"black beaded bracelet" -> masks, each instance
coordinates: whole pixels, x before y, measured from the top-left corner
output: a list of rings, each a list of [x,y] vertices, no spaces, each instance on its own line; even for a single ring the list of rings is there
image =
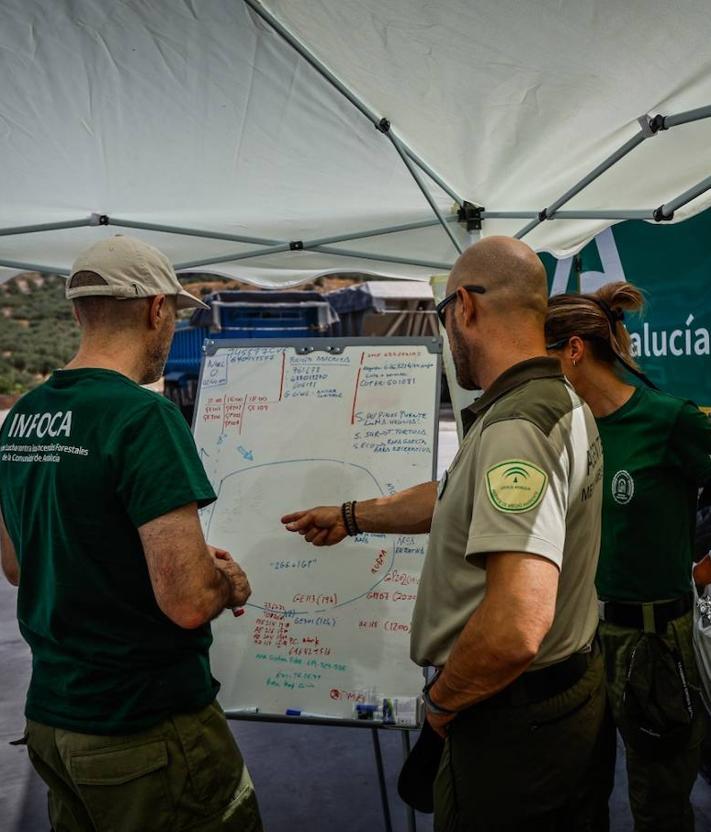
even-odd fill
[[[341,507],[342,516],[347,535],[350,536],[355,536],[355,532],[352,525],[350,514],[351,508],[351,504],[348,502],[344,502]]]
[[[353,500],[351,504],[351,517],[354,528],[357,535],[363,534],[357,522],[355,509],[357,501]]]
[[[348,535],[354,537],[362,533],[355,518],[355,509],[356,501],[352,501],[343,503],[341,509],[343,521]]]

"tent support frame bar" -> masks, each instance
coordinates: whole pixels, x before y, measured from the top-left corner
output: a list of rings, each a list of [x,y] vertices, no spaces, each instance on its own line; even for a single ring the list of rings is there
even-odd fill
[[[350,257],[384,262],[397,263],[407,265],[411,265],[438,270],[444,270],[449,271],[454,264],[441,261],[430,261],[413,258],[404,259],[399,257],[363,252],[356,250],[341,249],[325,246],[305,246],[305,250],[311,250],[332,255]]]
[[[607,210],[579,210],[559,211],[546,219],[553,220],[584,220],[588,219],[621,220],[653,220],[653,210],[609,209]],[[484,211],[481,215],[483,219],[533,219],[538,218],[540,212],[530,211]]]
[[[183,227],[132,220],[107,216],[104,224],[119,227],[139,229],[167,233],[180,234],[186,236],[190,236],[265,246],[276,246],[281,244],[285,241],[242,235],[238,235],[201,229]]]
[[[73,220],[53,222],[12,227],[0,228],[0,236],[11,236],[32,233],[84,227],[96,224],[90,218]]]
[[[448,225],[443,215],[419,174],[415,166],[408,156],[403,145],[400,141],[392,132],[390,128],[390,124],[386,119],[381,122],[380,128],[388,137],[406,167],[412,176],[423,195],[424,196],[455,249],[460,254],[463,252],[464,248],[457,239],[452,230]]]
[[[275,17],[256,0],[244,0],[254,13],[264,20],[322,76],[361,112],[378,130],[383,117],[377,114],[357,96]],[[463,198],[408,146],[403,142],[402,147],[409,159],[414,163],[460,206],[463,204]]]
[[[410,265],[426,268],[450,270],[453,264],[437,261],[430,261],[413,258],[403,258],[354,250],[335,248],[323,245],[316,245],[312,242],[304,241],[298,244],[288,243],[277,246],[255,249],[247,252],[235,253],[174,264],[174,268],[181,271],[228,262],[251,259],[292,250],[313,251],[331,255]]]
[[[40,264],[21,262],[12,260],[0,259],[0,267],[15,269],[21,272],[36,272],[44,274],[54,274],[69,277],[70,273],[68,269]]]
[[[516,233],[515,237],[521,239],[545,220],[554,218],[559,208],[579,193],[601,175],[647,139],[657,134],[659,131],[711,117],[711,105],[668,116],[657,115],[651,118],[645,114],[639,120],[641,129],[552,204],[540,212],[538,216]],[[661,206],[653,212],[653,218],[659,221],[671,218],[667,215],[670,205],[676,204],[674,199],[670,204]],[[699,191],[692,189],[676,199],[681,199],[693,192],[695,194],[675,207],[679,207],[710,188],[703,187],[703,182],[694,187]],[[675,209],[671,208],[671,216]]]
[[[667,116],[662,118],[662,125],[661,129],[666,129],[704,119],[711,117],[711,105]]]
[[[541,211],[538,216],[515,234],[516,238],[521,239],[545,220],[553,216],[560,207],[574,197],[595,180],[639,145],[647,138],[647,133],[641,129],[621,146],[559,198],[549,206]]]
[[[711,189],[711,175],[694,186],[668,202],[660,206],[654,213],[654,219],[658,221],[667,221],[672,219],[676,210]]]
[[[106,216],[105,224],[120,227],[124,227],[218,240],[224,240],[243,243],[250,243],[265,247],[273,247],[285,245],[288,241],[230,234],[202,229],[144,222]],[[432,219],[381,227],[350,233],[340,234],[316,239],[309,241],[309,249],[319,245],[325,245],[413,230],[439,225],[439,219]],[[458,218],[454,215],[443,218],[447,223],[456,222]]]

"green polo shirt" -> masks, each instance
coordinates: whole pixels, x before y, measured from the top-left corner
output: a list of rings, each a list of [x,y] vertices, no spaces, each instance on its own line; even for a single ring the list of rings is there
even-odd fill
[[[699,487],[711,481],[711,421],[692,403],[649,388],[638,388],[627,402],[612,414],[597,420],[604,451],[604,475],[602,545],[596,583],[602,600],[640,602],[673,599],[687,593],[690,587],[697,494]]]
[[[554,621],[531,667],[536,669],[553,664],[590,645],[599,619],[594,581],[598,558],[602,491],[602,453],[598,432],[591,412],[565,380],[556,359],[542,357],[516,364],[500,376],[466,414],[470,427],[452,464],[440,483],[427,552],[419,584],[412,625],[411,656],[420,665],[443,666],[458,636],[486,595],[486,558],[491,552],[535,553],[553,562],[560,572]]]
[[[118,373],[99,369],[56,371],[47,382],[24,396],[11,411],[0,430],[0,507],[20,563],[18,614],[20,631],[32,649],[33,665],[25,716],[48,725],[86,733],[119,734],[142,730],[174,713],[200,709],[212,701],[219,687],[210,674],[208,651],[212,639],[209,624],[194,630],[181,629],[161,612],[154,596],[138,531],[139,526],[190,502],[206,505],[215,499],[183,417],[172,403]]]

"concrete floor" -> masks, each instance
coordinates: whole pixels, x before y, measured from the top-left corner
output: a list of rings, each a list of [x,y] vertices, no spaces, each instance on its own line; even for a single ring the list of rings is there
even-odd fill
[[[263,724],[243,722],[232,725],[257,786],[266,832],[373,832],[384,829],[370,733],[360,729]],[[0,828],[6,832],[48,832],[45,787],[33,771],[24,748],[9,746],[9,741],[22,735],[24,694],[28,683],[31,665],[29,650],[20,637],[15,618],[15,590],[0,577]],[[402,757],[400,739],[396,732],[384,732],[381,739],[391,801],[394,832],[405,832],[407,825],[405,809],[397,797],[395,785]],[[633,828],[626,797],[626,781],[623,758],[619,755],[616,788],[611,802],[612,832],[630,832]],[[697,818],[697,832],[711,832],[711,788],[699,778],[692,796]],[[453,423],[443,423],[440,432],[440,471],[457,449]],[[417,816],[418,832],[432,832],[431,816]]]
[[[255,781],[267,832],[373,832],[384,829],[370,734],[362,729],[279,725],[242,722],[231,723]],[[6,832],[49,832],[44,784],[33,771],[24,748],[10,746],[7,742],[22,735],[24,695],[30,672],[30,654],[18,632],[14,612],[14,589],[0,579],[0,797],[0,828]],[[394,832],[407,832],[406,809],[398,799],[395,785],[401,762],[401,743],[397,732],[385,732],[381,739],[389,789]],[[633,828],[626,797],[626,781],[623,764],[620,760],[615,793],[611,802],[612,832],[630,832]],[[698,832],[711,832],[711,788],[699,778],[693,793]],[[431,816],[417,815],[418,832],[432,832]]]

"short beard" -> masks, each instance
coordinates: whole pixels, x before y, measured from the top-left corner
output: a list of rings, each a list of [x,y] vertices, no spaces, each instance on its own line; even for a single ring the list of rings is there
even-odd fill
[[[154,383],[160,379],[163,374],[170,349],[172,341],[172,328],[167,339],[163,336],[149,347],[146,353],[141,382],[142,385]]]
[[[471,363],[471,355],[454,317],[451,323],[449,335],[450,339],[450,346],[455,369],[456,378],[459,385],[466,390],[476,390],[481,388],[476,379]]]

